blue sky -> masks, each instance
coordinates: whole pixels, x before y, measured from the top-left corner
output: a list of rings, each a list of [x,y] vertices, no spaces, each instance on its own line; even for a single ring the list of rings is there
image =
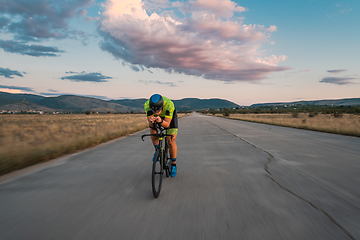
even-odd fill
[[[321,0],[287,1],[258,1],[202,0],[180,1],[156,0],[61,0],[0,0],[0,91],[39,94],[47,97],[68,94],[87,96],[96,96],[102,99],[147,98],[154,93],[159,93],[173,99],[180,99],[189,97],[226,99],[241,105],[250,105],[255,103],[306,100],[350,98],[360,97],[360,0],[343,1]]]

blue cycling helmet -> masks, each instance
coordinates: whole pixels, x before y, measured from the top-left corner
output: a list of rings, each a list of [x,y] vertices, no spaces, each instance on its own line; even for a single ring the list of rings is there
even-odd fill
[[[161,109],[163,106],[163,98],[162,96],[158,94],[155,94],[151,96],[149,100],[149,104],[150,108],[154,111]]]

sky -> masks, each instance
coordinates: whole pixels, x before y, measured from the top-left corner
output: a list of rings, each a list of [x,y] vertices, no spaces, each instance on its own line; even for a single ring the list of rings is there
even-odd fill
[[[246,0],[242,1],[220,0],[6,0],[0,0],[0,91],[14,93],[28,93],[51,97],[68,94],[94,97],[106,100],[148,98],[155,92],[174,100],[186,98],[219,98],[229,100],[243,106],[259,103],[286,102],[305,100],[360,98],[360,0],[303,0],[299,1],[277,0]]]

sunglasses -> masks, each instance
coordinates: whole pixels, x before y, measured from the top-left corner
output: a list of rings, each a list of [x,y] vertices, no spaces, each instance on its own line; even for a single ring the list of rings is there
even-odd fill
[[[163,108],[158,108],[154,109],[156,108],[151,109],[156,112],[163,110],[161,109]]]

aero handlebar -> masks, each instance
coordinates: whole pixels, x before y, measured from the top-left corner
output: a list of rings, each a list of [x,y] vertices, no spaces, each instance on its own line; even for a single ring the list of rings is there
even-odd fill
[[[169,128],[165,128],[159,124],[155,122],[154,125],[154,127],[152,129],[156,130],[158,132],[155,134],[145,134],[141,136],[142,141],[144,141],[144,137],[149,136],[164,137],[171,136],[169,137],[173,138],[173,135],[167,134],[163,132]]]

